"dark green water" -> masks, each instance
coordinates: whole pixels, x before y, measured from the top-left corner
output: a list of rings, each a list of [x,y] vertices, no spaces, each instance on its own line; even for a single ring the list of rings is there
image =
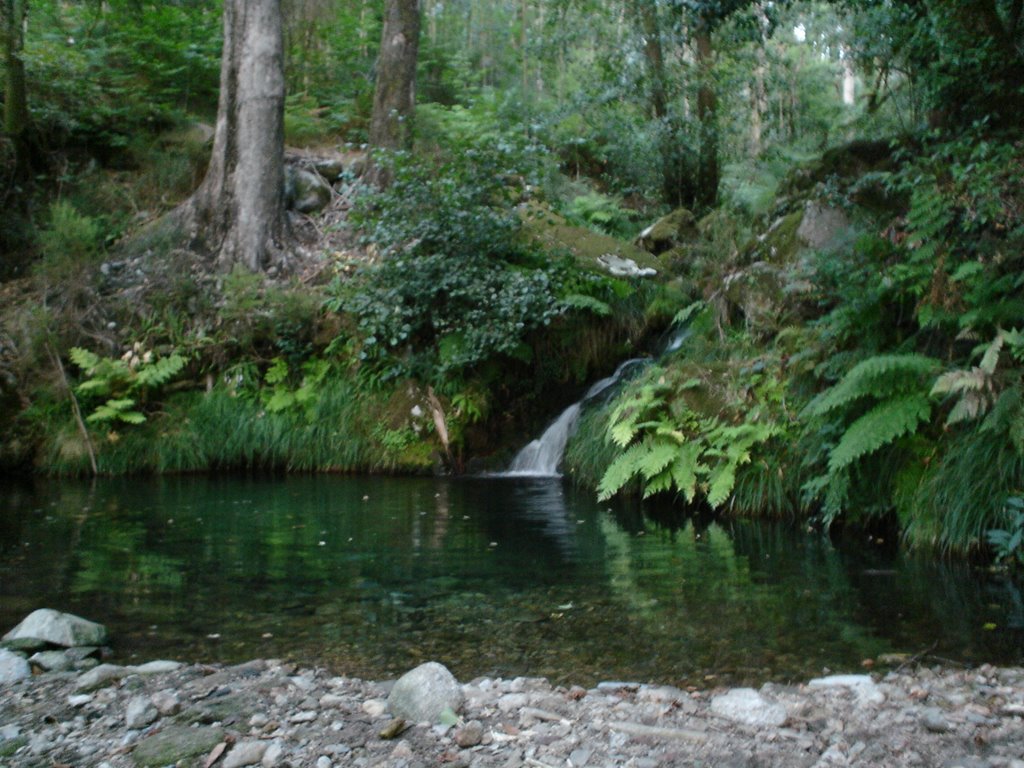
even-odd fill
[[[766,524],[658,525],[634,510],[595,504],[591,495],[553,480],[296,477],[283,479],[191,478],[0,486],[0,629],[5,630],[38,606],[71,611],[109,625],[118,659],[240,660],[275,656],[328,666],[336,672],[374,678],[393,676],[426,659],[442,660],[463,680],[479,675],[535,675],[588,684],[604,678],[688,684],[802,679],[830,671],[857,671],[862,660],[889,652],[924,653],[959,662],[1024,663],[1024,605],[1020,583],[973,570],[969,565],[903,556],[882,547],[835,547],[819,533]]]

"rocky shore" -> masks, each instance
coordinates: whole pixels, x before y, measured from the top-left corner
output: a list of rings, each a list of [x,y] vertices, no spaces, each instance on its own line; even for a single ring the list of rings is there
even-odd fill
[[[442,765],[458,768],[657,768],[661,766],[942,766],[946,768],[1024,768],[1024,669],[983,666],[969,671],[913,665],[880,674],[830,675],[798,685],[767,684],[759,688],[698,690],[635,682],[603,682],[592,688],[554,686],[542,678],[476,679],[462,684],[439,662],[424,663],[392,682],[369,682],[279,660],[257,660],[231,667],[160,660],[130,667],[101,662],[106,628],[75,616],[42,608],[5,635],[0,650],[0,766],[35,768],[121,767],[284,768],[340,766],[402,768]]]
[[[421,680],[410,686],[414,696],[427,696],[427,706],[447,705],[429,721],[414,722],[396,715],[399,683],[369,682],[275,660],[260,660],[229,667],[161,661],[132,667],[103,664],[84,671],[65,670],[40,673],[0,687],[0,766],[26,766],[221,766],[227,768],[246,766],[386,766],[396,768],[437,765],[488,768],[714,766],[1006,766],[1024,768],[1024,669],[984,667],[969,671],[922,667],[875,676],[860,675],[828,677],[795,686],[768,684],[759,689],[691,691],[660,685],[608,682],[591,689],[554,687],[543,679],[475,679],[436,694]],[[426,670],[444,684],[445,669],[434,663]]]

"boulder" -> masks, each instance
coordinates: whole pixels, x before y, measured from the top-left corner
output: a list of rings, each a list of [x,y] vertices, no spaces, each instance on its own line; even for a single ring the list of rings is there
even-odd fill
[[[851,226],[851,222],[845,213],[840,209],[828,206],[816,201],[809,201],[805,208],[804,214],[796,234],[798,239],[813,249],[822,249],[831,243]]]
[[[285,188],[286,206],[301,213],[315,213],[325,208],[330,201],[332,192],[330,184],[317,173],[293,166],[285,166]]]
[[[109,664],[100,664],[100,665],[80,675],[76,682],[76,691],[87,692],[111,685],[131,673],[130,668]]]
[[[711,704],[712,712],[731,721],[755,727],[771,726],[776,727],[783,725],[787,718],[786,708],[779,704],[769,700],[751,688],[736,688],[713,698]]]
[[[666,215],[642,231],[635,240],[636,245],[656,255],[663,253],[677,246],[694,239],[698,235],[696,220],[692,212],[685,208],[679,208]]]
[[[657,271],[653,268],[649,267],[641,268],[633,259],[621,257],[613,253],[607,253],[600,256],[597,261],[605,269],[614,276],[623,277],[647,277],[656,275]]]
[[[338,180],[342,175],[344,171],[344,165],[342,159],[332,158],[318,158],[313,161],[313,167],[317,174],[318,174],[330,183]]]
[[[31,669],[28,662],[20,655],[4,648],[0,648],[0,685],[4,685],[19,681],[31,677]]]
[[[50,609],[40,609],[33,612],[3,637],[4,644],[15,644],[22,648],[32,647],[38,649],[51,645],[67,647],[104,645],[109,638],[105,627],[77,616]]]
[[[446,708],[457,712],[463,701],[462,689],[458,682],[447,668],[436,662],[427,662],[405,674],[396,682],[388,698],[388,705],[393,716],[412,722],[426,722],[435,723]]]
[[[29,663],[38,667],[45,671],[59,672],[70,670],[74,665],[75,660],[62,651],[41,651],[32,655],[29,659]]]

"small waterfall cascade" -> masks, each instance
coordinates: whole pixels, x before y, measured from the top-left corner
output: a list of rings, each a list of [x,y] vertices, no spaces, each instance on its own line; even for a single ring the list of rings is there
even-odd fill
[[[587,402],[597,397],[620,381],[625,373],[635,366],[648,363],[648,358],[637,358],[622,362],[613,374],[593,384],[587,391],[581,400],[571,405],[562,412],[556,420],[549,425],[540,437],[532,441],[519,451],[513,460],[508,470],[499,474],[509,477],[560,477],[558,470],[569,438],[575,430],[582,407]]]

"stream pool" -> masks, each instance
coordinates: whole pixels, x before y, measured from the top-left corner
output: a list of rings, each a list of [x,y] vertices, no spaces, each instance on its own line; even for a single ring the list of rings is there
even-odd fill
[[[105,623],[113,634],[115,660],[239,661],[255,657],[284,657],[371,679],[394,676],[425,660],[443,661],[462,680],[481,675],[531,675],[587,685],[610,678],[701,686],[805,679],[825,671],[861,671],[863,660],[889,653],[924,653],[954,662],[1024,663],[1024,584],[962,563],[900,553],[886,543],[835,546],[821,533],[782,524],[655,522],[637,506],[597,504],[593,496],[557,479],[412,479],[319,476],[278,478],[196,477],[0,485],[0,631],[6,631],[34,608],[53,607]]]

